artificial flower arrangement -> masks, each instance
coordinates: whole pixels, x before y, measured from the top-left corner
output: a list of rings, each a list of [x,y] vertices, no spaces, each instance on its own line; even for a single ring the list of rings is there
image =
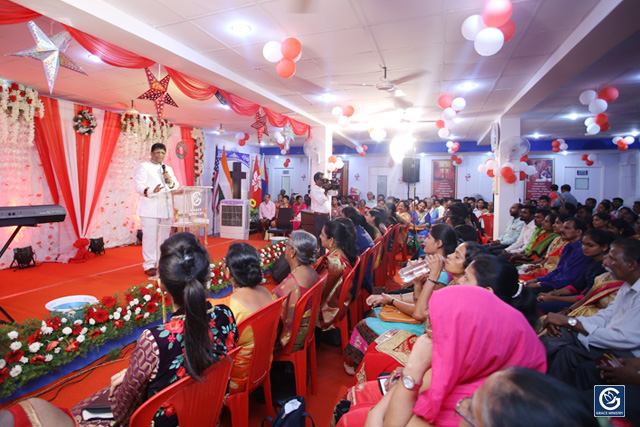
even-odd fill
[[[165,143],[173,133],[173,124],[165,119],[158,119],[151,116],[145,116],[135,112],[125,112],[122,116],[121,121],[123,133],[129,136],[137,135],[140,142],[149,140],[150,143]]]
[[[198,128],[194,128],[191,133],[191,137],[195,140],[194,147],[194,169],[195,179],[199,182],[201,177],[204,170],[205,139],[205,135],[202,129]]]
[[[0,324],[0,397],[5,398],[11,396],[17,388],[24,386],[30,381],[56,370],[78,357],[84,357],[89,351],[99,348],[109,341],[131,335],[137,329],[162,319],[163,303],[171,312],[171,297],[166,293],[163,301],[162,293],[157,284],[149,282],[129,288],[121,294],[117,293],[113,296],[104,296],[99,302],[82,311],[77,312],[71,311],[66,316],[54,315],[47,316],[44,320],[28,319],[20,324]],[[285,246],[284,240],[264,247],[260,251],[263,270],[269,269],[283,251]],[[224,277],[220,262],[212,262],[211,267],[211,281],[206,285],[207,291],[218,292],[231,285]]]
[[[97,120],[95,116],[88,110],[82,110],[73,119],[74,124],[72,128],[81,135],[91,135],[94,131],[97,126]]]
[[[0,126],[0,140],[5,140],[9,137],[11,143],[15,144],[18,138],[18,133],[15,129],[21,119],[25,121],[28,125],[28,129],[27,142],[32,146],[34,139],[34,119],[37,114],[41,119],[45,113],[43,104],[39,96],[38,92],[34,89],[15,82],[10,83],[0,79],[0,114],[0,119],[3,123]]]

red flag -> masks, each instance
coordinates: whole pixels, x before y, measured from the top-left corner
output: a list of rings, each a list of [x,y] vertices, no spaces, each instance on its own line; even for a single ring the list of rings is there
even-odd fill
[[[255,163],[254,161],[254,166],[251,178],[251,187],[250,198],[255,201],[255,206],[258,206],[262,201],[262,185],[259,167],[259,160],[257,154]]]

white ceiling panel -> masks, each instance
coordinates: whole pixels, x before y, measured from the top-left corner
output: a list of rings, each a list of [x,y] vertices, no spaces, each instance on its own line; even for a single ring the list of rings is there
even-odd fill
[[[213,1],[209,0],[190,0],[187,8],[184,3],[185,2],[174,0],[159,0],[157,1],[165,6],[181,17],[191,19],[214,13],[250,5],[254,4],[256,0],[217,0]]]
[[[436,44],[444,43],[444,23],[441,16],[425,16],[417,18],[372,25],[371,30],[375,38],[378,47],[382,50],[389,50],[403,48],[424,47]]]
[[[181,16],[164,5],[154,0],[109,0],[108,4],[124,12],[130,16],[150,26],[157,26],[176,21],[181,20]]]
[[[208,51],[225,48],[226,46],[201,29],[197,26],[189,22],[182,22],[161,26],[160,31],[194,50],[199,52]]]
[[[291,0],[277,0],[260,5],[260,7],[277,21],[287,34],[291,35],[295,34],[299,36],[307,34],[320,33],[338,29],[351,28],[362,25],[349,1],[343,0],[328,0],[316,1],[310,13],[294,13]]]
[[[415,18],[419,16],[436,15],[443,13],[444,9],[444,0],[402,0],[402,2],[385,0],[351,0],[356,3],[370,23],[393,21]]]

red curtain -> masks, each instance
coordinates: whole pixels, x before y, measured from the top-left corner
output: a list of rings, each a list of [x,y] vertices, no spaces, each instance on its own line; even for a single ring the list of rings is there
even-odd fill
[[[155,64],[155,61],[146,58],[90,35],[69,26],[62,24],[66,31],[68,31],[75,40],[86,49],[93,54],[99,56],[103,62],[114,66],[128,68],[146,68]]]
[[[41,14],[7,0],[0,0],[0,25],[7,25],[20,23],[35,19],[41,15]]]
[[[62,134],[58,100],[46,97],[41,97],[46,113],[44,118],[35,117],[36,135],[35,141],[38,149],[48,183],[50,189],[55,188],[55,178],[57,177],[69,217],[77,237],[80,236],[71,190],[64,149],[64,142]],[[56,172],[55,175],[47,173],[47,167]],[[57,203],[57,190],[54,196],[54,202]]]
[[[95,188],[89,214],[89,218],[86,227],[87,231],[88,230],[107,174],[117,143],[121,130],[121,115],[113,112],[105,111],[104,121],[103,125],[100,158],[99,160]]]
[[[204,101],[213,97],[218,90],[218,88],[188,76],[178,71],[168,67],[165,67],[173,82],[183,94],[195,100]]]
[[[290,118],[279,113],[274,112],[270,110],[265,107],[262,107],[265,113],[270,124],[277,127],[284,127],[288,121],[290,123],[293,131],[297,135],[304,135],[306,134],[309,138],[311,135],[311,128],[310,126],[296,120]]]
[[[78,184],[80,201],[80,215],[81,221],[84,221],[85,215],[87,184],[87,180],[89,165],[90,147],[91,135],[81,135],[77,132],[74,131],[76,143],[76,157],[78,177]],[[74,113],[76,117],[81,112],[79,111],[87,110],[92,114],[92,108],[77,104],[74,104]]]
[[[187,156],[183,160],[185,165],[185,169],[186,181],[184,185],[189,186],[194,186],[194,148],[195,144],[194,140],[191,135],[192,128],[181,127],[181,139],[187,147]]]

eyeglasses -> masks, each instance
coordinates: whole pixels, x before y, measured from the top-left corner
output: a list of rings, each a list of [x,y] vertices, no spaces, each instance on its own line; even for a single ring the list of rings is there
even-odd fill
[[[472,397],[466,397],[458,401],[458,402],[454,410],[456,414],[464,419],[466,423],[468,423],[472,427],[476,427],[475,423],[472,420],[472,416],[470,410],[470,405]]]

